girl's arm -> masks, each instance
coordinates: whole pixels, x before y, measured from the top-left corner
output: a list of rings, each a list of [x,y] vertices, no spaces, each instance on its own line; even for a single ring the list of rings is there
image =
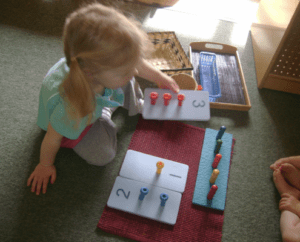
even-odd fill
[[[157,84],[159,88],[167,88],[171,90],[176,93],[180,92],[179,91],[179,88],[176,82],[170,77],[157,69],[144,59],[142,59],[139,64],[137,68],[138,74],[138,76],[145,79],[149,81]]]
[[[56,155],[60,147],[63,136],[56,132],[53,128],[49,122],[47,132],[43,140],[41,147],[40,158],[40,162],[32,173],[27,182],[28,187],[32,183],[31,191],[39,195],[40,191],[43,185],[43,192],[45,194],[49,180],[50,176],[52,185],[56,178],[56,170],[53,164],[55,160]]]
[[[55,131],[51,125],[50,122],[47,129],[47,132],[42,143],[41,150],[40,159],[40,163],[45,166],[50,166],[54,164],[55,158],[58,151],[60,147],[63,136]]]

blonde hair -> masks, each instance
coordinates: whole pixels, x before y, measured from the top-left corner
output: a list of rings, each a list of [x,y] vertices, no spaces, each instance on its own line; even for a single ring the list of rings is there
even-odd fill
[[[104,70],[113,69],[127,64],[136,62],[141,58],[145,58],[148,52],[151,51],[151,44],[145,32],[141,30],[140,25],[137,21],[132,18],[127,18],[115,8],[105,6],[98,3],[94,3],[80,8],[68,16],[65,22],[63,35],[64,47],[64,51],[68,66],[70,67],[70,72],[60,86],[60,91],[68,106],[67,112],[71,118],[78,121],[89,114],[88,123],[90,123],[96,106],[95,94],[93,90],[92,78],[87,78],[85,70],[89,70],[91,74],[100,72]]]

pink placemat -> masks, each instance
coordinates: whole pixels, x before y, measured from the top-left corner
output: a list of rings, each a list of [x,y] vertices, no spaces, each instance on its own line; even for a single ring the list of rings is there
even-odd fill
[[[192,204],[193,195],[195,186],[205,132],[205,129],[198,128],[175,121],[159,121],[145,120],[140,118],[128,148],[137,151],[167,159],[183,163],[189,165],[188,177],[185,190],[183,194],[176,224],[173,226],[107,207],[106,205],[97,227],[106,232],[139,241],[176,241],[180,242],[187,241],[221,241],[224,212]],[[233,139],[232,152],[235,141]]]

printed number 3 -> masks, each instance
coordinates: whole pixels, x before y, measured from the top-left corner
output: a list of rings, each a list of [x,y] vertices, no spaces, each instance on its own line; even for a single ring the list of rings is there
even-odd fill
[[[122,189],[118,189],[116,193],[118,197],[119,195],[119,191],[122,191],[126,199],[128,199],[130,194],[130,190],[126,196],[126,194],[124,190]]]
[[[193,104],[193,106],[197,108],[200,107],[204,107],[205,105],[205,103],[202,99],[201,104],[199,102],[196,106],[196,100],[194,100],[192,104]]]

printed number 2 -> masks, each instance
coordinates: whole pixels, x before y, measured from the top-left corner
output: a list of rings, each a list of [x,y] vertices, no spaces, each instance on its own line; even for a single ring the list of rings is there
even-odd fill
[[[126,199],[128,199],[130,194],[130,190],[126,196],[126,194],[124,190],[122,189],[118,189],[116,193],[118,197],[119,195],[119,191],[122,191]]]

